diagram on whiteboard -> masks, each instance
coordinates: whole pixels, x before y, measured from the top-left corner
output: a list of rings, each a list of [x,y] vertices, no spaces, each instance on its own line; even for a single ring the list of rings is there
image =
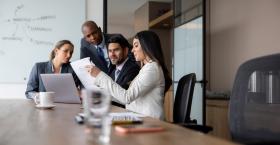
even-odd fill
[[[54,49],[56,43],[61,40],[69,40],[74,44],[75,48],[72,59],[75,60],[79,58],[79,47],[82,34],[80,28],[85,19],[85,0],[31,0],[0,0],[0,67],[2,68],[0,72],[0,83],[26,83],[29,77],[30,72],[35,63],[49,61],[50,52]]]
[[[53,42],[44,40],[42,38],[41,40],[35,37],[32,33],[36,33],[40,32],[41,33],[46,33],[51,32],[54,30],[52,28],[44,26],[45,25],[37,25],[39,24],[43,24],[43,22],[48,23],[56,19],[56,15],[45,15],[36,17],[24,16],[19,14],[25,12],[25,8],[24,4],[20,4],[22,5],[19,5],[14,8],[13,17],[6,19],[2,20],[2,23],[6,23],[8,26],[13,27],[12,31],[8,34],[1,36],[2,41],[17,41],[24,42],[22,41],[28,42],[39,45],[53,45]],[[3,50],[2,53],[4,53]],[[1,55],[1,50],[0,53]]]

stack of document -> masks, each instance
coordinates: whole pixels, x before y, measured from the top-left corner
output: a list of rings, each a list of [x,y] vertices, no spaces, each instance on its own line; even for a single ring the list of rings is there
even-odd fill
[[[114,125],[129,124],[138,124],[143,123],[143,121],[142,117],[146,117],[145,116],[131,112],[121,112],[119,113],[110,113],[109,116],[110,116],[112,120],[112,124]],[[84,119],[85,117],[84,113],[79,113],[76,117],[75,115],[75,119],[78,124],[82,124],[84,123]]]
[[[110,113],[109,115],[112,119],[112,123],[113,125],[126,124],[136,124],[143,123],[143,119],[140,117],[145,117],[142,115],[131,112],[121,112],[119,113]]]

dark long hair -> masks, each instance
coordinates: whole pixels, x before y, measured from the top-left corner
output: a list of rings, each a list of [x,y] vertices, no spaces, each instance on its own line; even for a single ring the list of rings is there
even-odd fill
[[[149,56],[152,60],[157,62],[158,63],[159,63],[162,68],[165,80],[165,91],[163,92],[167,92],[172,83],[172,79],[170,78],[168,69],[167,68],[164,60],[164,56],[162,52],[162,49],[160,40],[158,36],[155,32],[151,31],[141,31],[136,34],[134,38],[137,39],[138,39],[145,54]]]

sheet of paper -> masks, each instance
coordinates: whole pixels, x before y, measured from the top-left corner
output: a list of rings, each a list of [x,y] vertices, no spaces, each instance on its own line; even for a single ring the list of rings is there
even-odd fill
[[[111,118],[113,122],[113,124],[128,124],[135,123],[139,124],[137,123],[142,123],[143,121],[142,117],[146,117],[143,115],[131,112],[118,112],[116,113],[109,113],[109,115]]]
[[[88,57],[86,58],[85,58],[71,62],[71,65],[76,74],[85,88],[89,88],[96,87],[94,84],[95,78],[93,77],[88,73],[86,68],[84,68],[88,65],[94,65],[90,60],[90,58]]]
[[[141,118],[146,117],[146,116],[141,114],[130,112],[112,112],[114,113],[109,113],[109,116],[113,118],[114,117],[128,117],[126,116]],[[79,113],[79,115],[84,117],[85,116],[84,113]]]
[[[113,112],[115,113],[110,113],[108,114],[112,117],[123,117],[127,116],[136,117],[147,117],[144,115],[132,112]]]

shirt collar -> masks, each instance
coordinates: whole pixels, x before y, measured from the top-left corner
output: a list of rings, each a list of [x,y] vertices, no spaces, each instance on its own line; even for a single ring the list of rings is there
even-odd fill
[[[50,61],[51,65],[51,70],[53,74],[54,72],[54,67],[52,61],[53,60]],[[62,69],[62,67],[61,65],[59,73],[61,73]]]
[[[124,65],[128,59],[127,57],[126,60],[121,63],[120,65],[116,65],[116,69],[121,70],[122,70],[122,69]]]
[[[103,33],[102,36],[102,41],[99,45],[95,45],[96,48],[99,47],[103,49],[104,47],[105,49],[105,39]]]

